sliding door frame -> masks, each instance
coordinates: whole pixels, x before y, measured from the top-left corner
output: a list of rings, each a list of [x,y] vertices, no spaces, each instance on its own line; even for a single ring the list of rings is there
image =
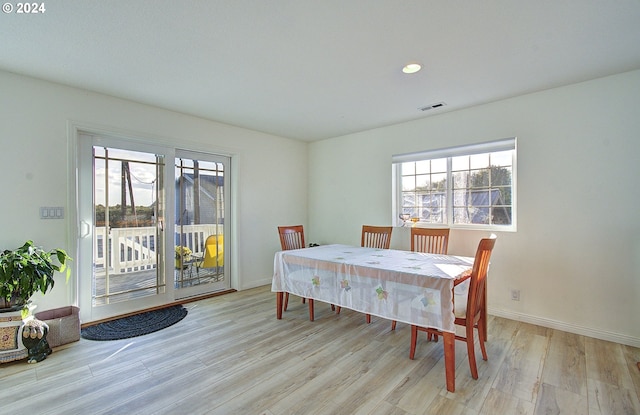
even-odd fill
[[[90,272],[91,268],[87,269],[87,259],[80,256],[81,237],[86,234],[87,228],[84,224],[79,201],[80,194],[79,183],[80,168],[85,168],[86,162],[81,163],[80,146],[81,134],[106,137],[115,142],[119,140],[126,142],[128,147],[139,148],[144,152],[154,148],[162,150],[166,166],[164,175],[165,183],[173,183],[174,178],[173,161],[177,150],[204,153],[200,145],[175,139],[125,131],[115,128],[110,128],[72,121],[68,121],[68,168],[67,173],[69,186],[68,190],[68,230],[67,241],[68,251],[75,260],[71,263],[72,274],[67,284],[68,304],[80,305],[87,301],[80,301],[82,292],[80,275],[84,272]],[[238,182],[232,178],[237,171],[236,155],[228,151],[217,151],[213,150],[205,154],[228,157],[230,165],[227,172],[230,176],[229,185],[229,208],[225,214],[227,236],[225,240],[225,263],[230,267],[229,280],[229,289],[236,289],[239,285],[235,251],[236,245],[235,233],[236,229],[235,216],[235,192],[233,187]],[[175,235],[175,227],[173,221],[175,205],[175,195],[173,191],[165,191],[165,203],[166,207],[164,225],[165,241],[164,254],[167,265],[174,256],[172,239],[165,235]],[[167,284],[166,295],[162,300],[162,304],[150,305],[151,307],[176,302],[172,268],[168,265],[165,270]],[[80,308],[80,320],[85,323],[115,316],[93,316],[86,306]],[[134,312],[139,310],[124,307],[118,311],[118,315]]]

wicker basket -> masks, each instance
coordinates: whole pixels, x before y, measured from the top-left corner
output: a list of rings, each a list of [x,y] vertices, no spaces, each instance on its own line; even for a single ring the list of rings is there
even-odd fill
[[[49,327],[49,331],[46,337],[50,347],[55,347],[80,340],[80,331],[79,308],[74,306],[68,306],[60,308],[36,313],[35,316],[38,320],[44,321]]]

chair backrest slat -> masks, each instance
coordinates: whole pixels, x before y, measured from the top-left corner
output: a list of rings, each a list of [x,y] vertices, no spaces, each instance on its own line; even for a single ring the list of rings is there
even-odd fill
[[[382,249],[389,249],[390,245],[391,236],[392,230],[391,226],[386,227],[382,226],[375,226],[365,225],[362,227],[361,246],[366,247]]]

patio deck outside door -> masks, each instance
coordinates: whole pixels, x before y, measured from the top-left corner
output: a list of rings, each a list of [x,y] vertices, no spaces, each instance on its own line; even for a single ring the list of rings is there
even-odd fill
[[[229,159],[225,157],[186,151],[177,150],[175,161],[175,225],[174,250],[175,254],[174,269],[174,283],[177,299],[201,295],[230,288],[228,262],[224,256],[228,253],[225,248],[228,232],[225,232],[227,226],[228,180],[227,174]]]

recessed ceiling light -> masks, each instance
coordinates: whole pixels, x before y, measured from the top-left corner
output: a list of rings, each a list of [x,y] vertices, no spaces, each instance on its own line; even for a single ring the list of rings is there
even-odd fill
[[[407,74],[412,74],[417,72],[420,71],[421,67],[421,65],[417,63],[409,63],[403,67],[402,71]]]

